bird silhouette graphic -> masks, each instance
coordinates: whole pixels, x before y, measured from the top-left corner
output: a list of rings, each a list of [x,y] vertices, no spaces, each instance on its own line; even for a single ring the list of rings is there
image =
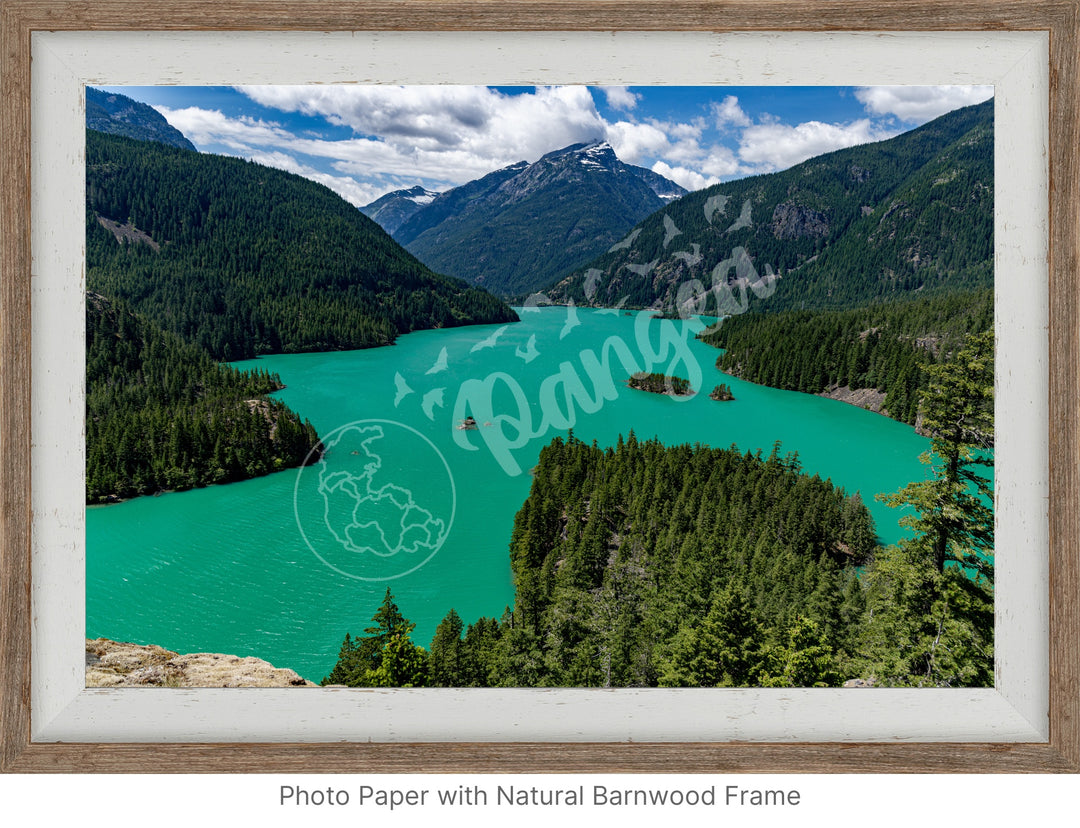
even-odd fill
[[[663,222],[665,230],[665,235],[663,243],[663,247],[666,249],[672,240],[677,236],[682,234],[682,231],[678,229],[673,220],[665,213],[663,217]]]
[[[502,326],[485,339],[477,343],[470,349],[470,354],[480,350],[488,348],[494,348],[499,338],[507,330],[508,326]]]
[[[700,244],[696,243],[692,243],[693,253],[685,251],[680,251],[673,254],[673,258],[678,258],[684,260],[690,267],[698,264],[704,259],[700,254]]]
[[[436,374],[446,370],[448,366],[448,355],[447,348],[443,347],[434,364],[424,373],[427,375]]]
[[[730,233],[742,228],[752,226],[751,218],[752,210],[752,204],[750,200],[746,200],[743,204],[739,218],[724,232]]]
[[[574,302],[571,299],[567,307],[567,317],[560,334],[560,340],[564,339],[573,329],[581,325]]]
[[[601,270],[595,268],[591,268],[586,271],[585,277],[584,290],[586,298],[591,301],[595,295],[598,282],[602,274]]]
[[[623,249],[628,249],[633,243],[641,232],[640,227],[631,233],[621,241],[609,248],[608,253]]]
[[[711,224],[715,215],[724,215],[729,198],[727,195],[719,194],[711,197],[705,202],[704,209],[704,214],[707,221]]]
[[[659,258],[647,264],[624,264],[624,267],[639,276],[644,277],[649,275],[656,267],[660,261]]]
[[[400,403],[403,399],[414,391],[407,383],[405,379],[399,371],[395,375],[396,394],[394,402],[394,408],[398,407]]]
[[[525,347],[518,346],[515,351],[515,355],[528,363],[532,361],[540,354],[536,346],[536,335],[532,333]]]
[[[432,390],[425,393],[422,399],[421,406],[422,410],[429,420],[434,420],[434,407],[443,407],[444,403],[444,395],[445,387],[441,387]]]
[[[522,307],[522,311],[527,312],[539,312],[540,307],[554,304],[547,295],[541,292],[530,294],[526,300]]]

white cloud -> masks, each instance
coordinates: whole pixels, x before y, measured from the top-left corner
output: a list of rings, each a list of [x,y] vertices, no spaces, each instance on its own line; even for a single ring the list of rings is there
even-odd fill
[[[260,164],[293,173],[322,184],[330,189],[355,206],[359,207],[368,204],[387,192],[397,187],[382,189],[358,182],[354,178],[329,175],[299,162],[296,158],[285,153],[273,152],[254,152],[244,156],[250,160]]]
[[[740,174],[745,175],[756,171],[740,163],[733,151],[722,145],[711,147],[706,156],[696,165],[702,172],[711,177],[727,177]]]
[[[620,160],[630,164],[639,164],[646,158],[665,154],[671,146],[667,133],[652,123],[636,123],[625,121],[607,125],[605,138],[612,146]]]
[[[742,109],[736,96],[729,95],[720,103],[712,103],[712,109],[718,129],[723,129],[729,126],[740,127],[747,127],[751,125],[751,120]]]
[[[608,106],[614,109],[624,111],[629,111],[634,109],[641,97],[639,94],[632,92],[625,86],[602,87],[602,92],[604,93]]]
[[[696,171],[682,166],[674,167],[662,161],[658,161],[651,167],[652,171],[669,179],[691,191],[700,189],[720,182],[720,178],[713,176],[705,176]]]
[[[551,149],[602,137],[605,128],[589,90],[583,86],[539,87],[527,94],[507,95],[486,87],[458,86],[410,86],[358,85],[354,86],[246,86],[238,89],[256,102],[279,110],[320,116],[337,125],[350,127],[357,136],[378,136],[382,142],[395,148],[399,155],[411,156],[415,153],[460,153],[471,160],[470,169],[482,167],[488,172],[521,160],[534,161]],[[457,179],[447,164],[443,175]]]
[[[180,130],[189,140],[198,145],[221,144],[237,150],[241,150],[252,145],[272,145],[291,138],[289,133],[276,124],[248,117],[231,118],[216,110],[209,110],[193,107],[175,110],[159,105],[156,109],[174,127]]]
[[[741,136],[738,156],[744,162],[758,166],[757,173],[785,169],[814,156],[838,149],[886,139],[896,134],[872,123],[869,119],[862,119],[848,124],[833,124],[811,121],[792,126],[777,123],[759,124],[747,128]]]
[[[924,123],[948,112],[966,106],[983,102],[994,95],[993,86],[955,86],[885,86],[863,87],[856,90],[855,95],[868,112],[877,115],[892,115],[906,122],[918,124]]]

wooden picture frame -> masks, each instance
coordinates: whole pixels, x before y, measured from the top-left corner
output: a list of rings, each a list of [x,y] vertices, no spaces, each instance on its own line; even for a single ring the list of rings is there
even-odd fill
[[[401,0],[386,2],[222,2],[199,0],[175,6],[154,0],[112,0],[90,4],[57,0],[0,0],[0,355],[0,769],[9,772],[328,772],[1078,772],[1080,768],[1080,525],[1077,509],[1080,339],[1080,0],[960,0],[945,7],[929,2],[796,2],[772,0],[574,2]],[[1048,480],[1049,505],[1048,586],[1048,737],[1032,741],[818,741],[784,742],[617,741],[251,742],[205,740],[194,742],[35,740],[32,736],[34,516],[32,512],[32,319],[32,118],[36,95],[30,72],[34,32],[146,32],[719,32],[776,33],[883,32],[1042,32],[1048,40],[1049,113],[1048,260],[1049,339]]]

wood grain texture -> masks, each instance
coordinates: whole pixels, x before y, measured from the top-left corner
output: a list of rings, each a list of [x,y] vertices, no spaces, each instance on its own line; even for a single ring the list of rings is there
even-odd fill
[[[1077,498],[1080,491],[1080,383],[1080,160],[1080,44],[1076,38],[1080,21],[1080,5],[1073,3],[1060,27],[1051,33],[1050,116],[1050,358],[1050,603],[1051,743],[1074,768],[1080,768],[1080,553],[1080,511]]]
[[[13,770],[24,772],[110,772],[259,773],[263,772],[382,773],[730,773],[734,772],[861,773],[955,773],[1069,772],[1075,770],[1053,749],[1044,745],[958,744],[877,745],[873,744],[744,744],[674,743],[608,744],[464,743],[440,744],[335,744],[171,745],[33,745],[22,754]]]
[[[953,0],[947,4],[934,0],[835,0],[831,2],[800,2],[796,0],[700,0],[696,2],[652,0],[412,0],[222,0],[195,0],[175,5],[156,0],[66,0],[6,0],[32,29],[65,30],[311,30],[466,30],[509,31],[704,30],[731,31],[1020,30],[1047,29],[1047,21],[1066,19],[1076,0]]]
[[[30,439],[30,316],[29,113],[30,37],[18,16],[6,4],[0,8],[0,730],[0,768],[10,767],[29,739],[30,717]]]
[[[343,0],[245,2],[134,0],[63,2],[0,0],[0,720],[0,769],[12,772],[374,772],[752,772],[1077,772],[1080,768],[1080,520],[1077,507],[1080,488],[1080,386],[1077,381],[1080,362],[1080,85],[1080,0],[995,0],[836,2],[725,0],[714,2],[598,2],[509,0],[362,2]],[[1050,493],[1051,583],[1050,606],[1051,735],[1049,744],[333,744],[149,745],[36,744],[29,741],[30,694],[30,302],[30,34],[36,30],[145,30],[199,30],[452,30],[831,31],[1037,30],[1051,32],[1050,149]]]

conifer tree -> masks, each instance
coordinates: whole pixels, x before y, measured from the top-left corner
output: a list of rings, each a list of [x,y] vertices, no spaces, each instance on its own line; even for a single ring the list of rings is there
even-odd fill
[[[342,684],[353,687],[374,686],[426,686],[428,676],[426,651],[412,643],[410,635],[416,625],[404,617],[395,602],[389,586],[382,602],[372,618],[374,625],[365,628],[365,637],[354,639],[347,633],[339,654],[339,660],[329,675],[322,680],[321,685]]]
[[[923,423],[931,433],[931,450],[923,458],[936,472],[931,480],[913,483],[883,500],[893,506],[910,505],[916,512],[900,520],[918,533],[881,553],[867,577],[868,620],[864,648],[875,676],[885,684],[928,686],[984,686],[993,683],[993,527],[992,488],[980,470],[992,466],[993,424],[993,337],[990,331],[970,336],[955,358],[931,368],[932,382],[923,397]]]
[[[432,686],[466,686],[464,658],[464,643],[462,639],[464,624],[456,611],[452,608],[437,627],[431,643],[429,658],[430,679]]]

